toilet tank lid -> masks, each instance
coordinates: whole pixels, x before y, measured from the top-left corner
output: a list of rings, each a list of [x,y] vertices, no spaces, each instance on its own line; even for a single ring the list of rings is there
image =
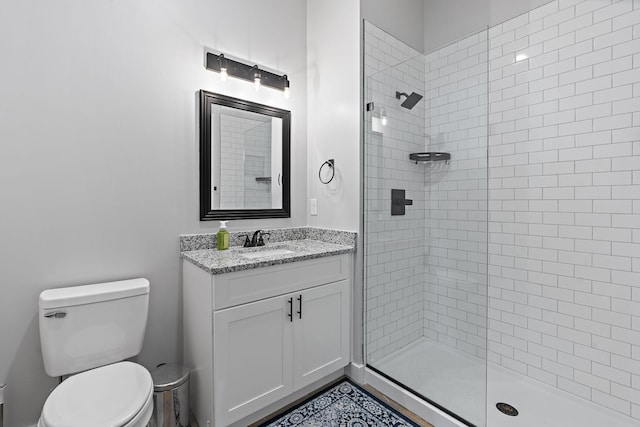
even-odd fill
[[[147,294],[149,293],[149,281],[143,277],[134,279],[77,286],[45,290],[40,294],[39,301],[39,308],[46,309],[74,306],[112,300]]]

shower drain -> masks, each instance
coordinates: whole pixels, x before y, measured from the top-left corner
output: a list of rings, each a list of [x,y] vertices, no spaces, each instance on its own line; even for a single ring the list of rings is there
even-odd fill
[[[505,414],[509,416],[517,416],[519,413],[517,409],[511,405],[506,403],[500,402],[496,404],[497,409],[504,414]]]

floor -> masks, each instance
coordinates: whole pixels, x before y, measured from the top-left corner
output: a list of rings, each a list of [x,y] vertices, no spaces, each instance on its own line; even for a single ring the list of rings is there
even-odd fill
[[[433,427],[433,426],[415,414],[370,386],[364,385],[363,388],[370,393],[385,403],[392,408],[419,425],[425,427]],[[287,411],[291,408],[301,403],[316,394],[316,392],[309,394],[286,406],[264,418],[248,426],[249,427],[255,427]],[[343,379],[339,379],[331,384],[339,383]],[[327,385],[328,388],[331,385]]]
[[[452,410],[478,426],[501,427],[565,427],[570,426],[593,427],[637,427],[637,422],[605,408],[490,363],[486,374],[484,361],[443,345],[423,338],[374,364],[375,368],[403,383],[407,384],[417,392]],[[517,408],[520,414],[515,417],[504,415],[495,408],[496,402],[506,402]],[[488,387],[485,388],[485,374],[488,379]]]

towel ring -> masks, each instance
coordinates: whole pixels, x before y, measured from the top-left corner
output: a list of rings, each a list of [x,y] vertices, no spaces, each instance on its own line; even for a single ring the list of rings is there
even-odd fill
[[[335,161],[334,159],[330,159],[326,161],[321,165],[321,166],[318,174],[320,182],[324,184],[329,184],[333,179],[335,175]],[[322,171],[326,164],[328,166],[331,168],[332,172],[331,177],[326,181],[325,182],[322,178]]]

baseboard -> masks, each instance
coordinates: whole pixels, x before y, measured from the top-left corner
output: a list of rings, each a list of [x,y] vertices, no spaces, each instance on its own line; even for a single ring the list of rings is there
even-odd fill
[[[345,368],[345,375],[355,382],[359,384],[365,384],[365,371],[366,373],[365,365],[361,364],[357,364],[352,362]]]

